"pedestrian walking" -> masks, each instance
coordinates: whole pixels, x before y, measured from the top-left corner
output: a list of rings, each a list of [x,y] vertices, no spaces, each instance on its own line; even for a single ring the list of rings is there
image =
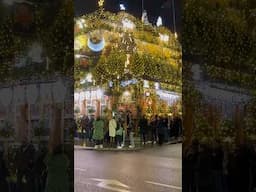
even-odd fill
[[[67,157],[62,150],[62,145],[57,145],[46,157],[44,162],[47,168],[47,176],[46,187],[45,192],[69,192],[70,190],[68,173],[69,161]]]
[[[103,148],[104,131],[104,122],[100,117],[96,117],[98,118],[94,121],[93,126],[94,127],[93,130],[93,138],[95,142],[95,148],[99,148],[97,147]]]
[[[117,130],[117,123],[114,117],[112,117],[109,122],[109,133],[110,141],[110,145],[112,148],[115,144],[116,128]]]

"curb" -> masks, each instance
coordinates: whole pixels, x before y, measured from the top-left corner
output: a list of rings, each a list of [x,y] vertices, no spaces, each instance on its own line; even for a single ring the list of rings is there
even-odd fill
[[[86,150],[101,151],[138,151],[149,148],[147,147],[143,147],[127,148],[127,147],[119,149],[115,148],[103,148],[99,149],[101,148],[96,149],[93,147],[86,147],[78,145],[74,145],[74,149],[79,150]],[[163,144],[163,145],[167,145],[176,144],[182,143],[182,140],[178,140],[174,141],[171,141]]]
[[[86,150],[101,151],[138,151],[143,149],[142,147],[128,148],[116,149],[118,148],[103,148],[99,149],[101,148],[96,149],[93,147],[87,147],[79,146],[75,145],[74,148],[74,149],[81,150]]]

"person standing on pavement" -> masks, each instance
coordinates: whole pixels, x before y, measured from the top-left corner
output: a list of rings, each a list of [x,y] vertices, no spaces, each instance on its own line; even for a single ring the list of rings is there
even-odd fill
[[[180,135],[182,127],[182,121],[180,117],[176,116],[175,118],[174,116],[173,124],[173,128],[175,140],[176,138],[177,140]]]
[[[93,116],[91,116],[89,120],[88,129],[90,130],[89,137],[89,141],[92,142],[93,130],[93,124],[94,120],[95,120]]]
[[[168,142],[169,135],[168,134],[168,116],[164,116],[163,118],[164,128],[164,142]]]
[[[96,117],[98,118],[94,121],[93,126],[94,127],[93,130],[93,139],[95,140],[96,144],[95,143],[95,148],[99,148],[97,147],[103,148],[104,131],[104,122],[100,117]]]
[[[87,132],[88,128],[89,120],[88,116],[85,116],[85,114],[82,118],[81,123],[82,133],[82,137],[83,139],[87,139],[87,135],[88,133]]]
[[[130,119],[127,129],[128,134],[130,143],[129,148],[134,148],[135,147],[134,136],[135,131],[135,127],[134,123],[132,119]]]
[[[114,117],[112,117],[109,122],[109,133],[110,141],[110,145],[112,148],[115,144],[116,128],[117,130],[117,123]]]
[[[163,143],[164,142],[165,128],[166,122],[165,124],[164,118],[160,117],[157,129],[159,142],[160,147]]]
[[[123,126],[121,121],[119,121],[118,124],[116,134],[117,143],[117,147],[118,149],[122,148],[122,142],[123,130]]]
[[[127,128],[126,123],[122,122],[123,127],[123,131],[122,138],[123,139],[122,142],[121,146],[124,147],[125,146],[126,136],[126,126]]]
[[[150,124],[151,129],[152,143],[153,144],[155,144],[157,141],[157,129],[158,121],[158,117],[156,114],[155,117],[153,119]]]
[[[146,143],[146,138],[147,132],[148,122],[145,115],[144,114],[141,120],[140,118],[139,125],[141,137],[143,141],[144,146]]]

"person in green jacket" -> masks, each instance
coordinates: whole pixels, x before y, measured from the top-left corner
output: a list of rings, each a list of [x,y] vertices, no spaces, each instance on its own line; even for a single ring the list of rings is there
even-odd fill
[[[60,146],[59,144],[53,151],[52,153],[49,153],[45,159],[45,163],[47,167],[47,176],[46,187],[45,192],[69,192],[70,190],[68,173],[69,161],[66,155],[63,153],[61,144]]]
[[[97,147],[103,148],[104,131],[104,121],[99,117],[94,121],[93,126],[93,138],[95,141],[95,148],[99,148]]]

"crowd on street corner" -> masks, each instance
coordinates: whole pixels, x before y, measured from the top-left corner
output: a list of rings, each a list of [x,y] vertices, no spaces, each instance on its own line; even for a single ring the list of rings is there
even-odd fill
[[[134,117],[128,109],[122,116],[117,113],[112,115],[109,117],[96,117],[96,119],[94,115],[89,116],[85,115],[77,119],[75,132],[75,136],[84,146],[98,148],[115,148],[119,149],[126,148],[133,148],[141,146],[146,146],[150,143],[153,147],[156,143],[161,146],[165,143],[172,141],[178,141],[182,136],[182,120],[180,116],[156,115],[148,116],[144,115],[141,117]]]

